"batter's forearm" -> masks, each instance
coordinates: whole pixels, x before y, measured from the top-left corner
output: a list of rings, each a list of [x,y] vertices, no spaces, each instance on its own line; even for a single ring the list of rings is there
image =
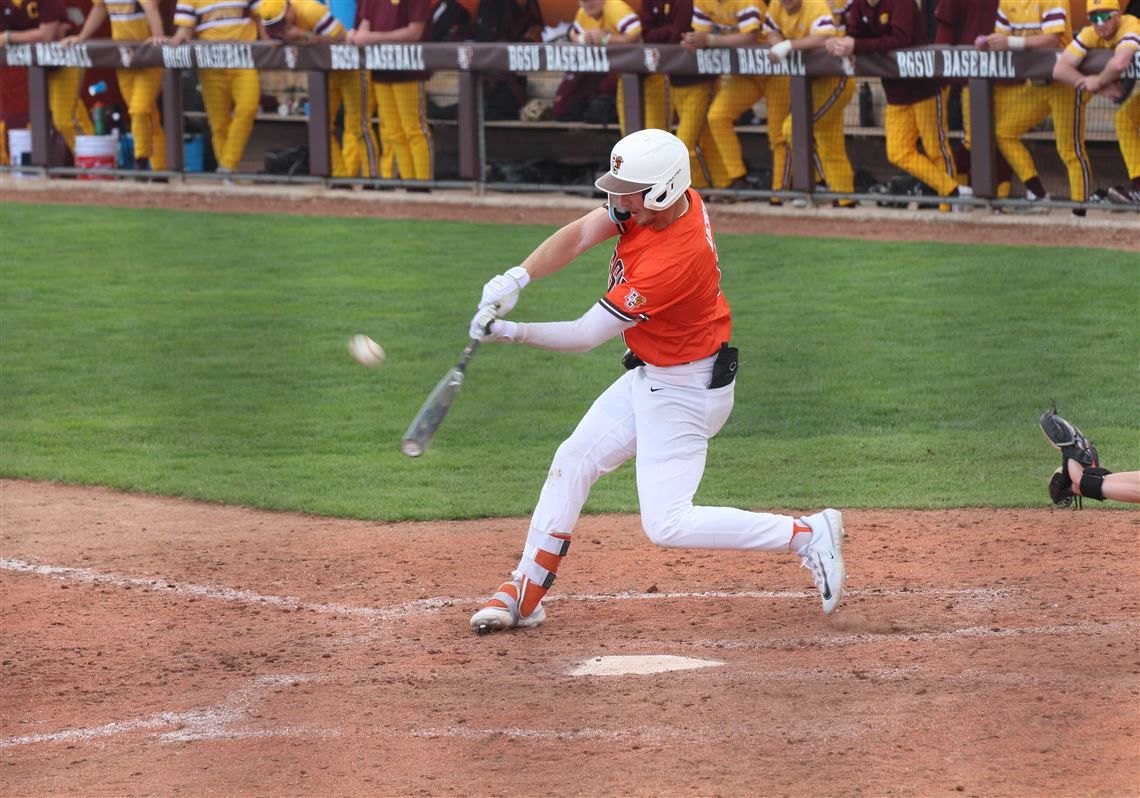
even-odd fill
[[[588,312],[575,321],[539,323],[518,323],[512,338],[513,342],[526,344],[547,350],[577,353],[589,351],[621,334],[625,330],[634,325],[616,318],[598,305],[594,305]]]

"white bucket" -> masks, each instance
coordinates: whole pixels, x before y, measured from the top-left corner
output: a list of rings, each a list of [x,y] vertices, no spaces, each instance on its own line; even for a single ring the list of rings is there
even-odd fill
[[[118,142],[116,137],[112,135],[90,136],[76,135],[75,160],[76,168],[99,169],[112,170],[117,166]],[[78,176],[83,180],[114,180],[114,175],[98,176],[89,174]]]
[[[11,166],[31,165],[32,142],[30,129],[13,129],[8,131],[8,149]],[[12,177],[26,177],[29,175],[19,172],[12,172]]]

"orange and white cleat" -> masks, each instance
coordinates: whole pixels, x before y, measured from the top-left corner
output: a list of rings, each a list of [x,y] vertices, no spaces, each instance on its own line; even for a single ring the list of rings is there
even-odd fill
[[[513,628],[532,628],[541,625],[545,619],[545,611],[540,601],[530,614],[520,618],[519,608],[520,585],[516,581],[504,582],[496,592],[470,619],[470,625],[476,633],[482,635]]]

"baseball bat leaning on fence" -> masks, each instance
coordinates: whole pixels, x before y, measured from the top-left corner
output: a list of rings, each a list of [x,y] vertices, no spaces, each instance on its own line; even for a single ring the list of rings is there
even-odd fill
[[[400,450],[408,457],[419,457],[427,448],[447,414],[462,385],[466,368],[480,344],[480,339],[471,338],[456,365],[447,372],[432,391],[422,405],[404,435],[400,443]]]

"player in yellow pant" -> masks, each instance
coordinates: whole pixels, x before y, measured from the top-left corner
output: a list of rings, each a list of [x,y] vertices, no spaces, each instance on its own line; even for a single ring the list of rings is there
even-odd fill
[[[419,81],[408,81],[397,83],[373,83],[380,120],[380,138],[385,147],[390,147],[400,178],[407,180],[430,180],[432,176],[432,152],[430,132],[425,113],[425,101],[423,83]]]
[[[694,84],[673,87],[672,94],[677,110],[678,122],[676,135],[689,149],[690,167],[693,183],[697,188],[729,186],[732,181],[725,167],[725,161],[706,119],[715,91],[715,81],[702,80]]]
[[[1028,149],[1020,138],[1052,114],[1057,149],[1068,173],[1071,200],[1081,202],[1088,198],[1092,182],[1092,171],[1085,144],[1087,99],[1070,87],[1055,83],[1044,86],[1038,86],[1028,83],[1012,86],[994,86],[994,106],[998,111],[995,122],[995,134],[997,145],[1019,178],[1028,185],[1030,180],[1038,176],[1038,170]]]
[[[370,75],[363,71],[330,73],[330,94],[338,94],[344,110],[343,123],[343,143],[341,150],[344,175],[350,177],[377,177],[380,173],[380,147],[371,121],[375,110],[375,102]]]
[[[79,68],[61,67],[50,71],[48,78],[48,102],[53,123],[66,142],[70,150],[75,153],[76,135],[93,135],[94,128],[86,106],[79,98],[78,91],[83,79],[84,70]]]
[[[773,77],[768,79],[766,90],[767,128],[773,161],[772,174],[772,191],[782,191],[790,187],[788,176],[788,154],[787,141],[784,133],[786,121],[790,119],[791,111],[791,100],[790,77]],[[772,204],[781,204],[782,200],[774,198]]]
[[[948,196],[956,192],[958,185],[955,175],[954,161],[949,142],[946,109],[949,87],[943,87],[938,95],[909,105],[887,104],[885,122],[888,160],[936,190],[940,196]],[[917,145],[920,138],[923,144],[923,152],[919,152]]]
[[[154,171],[161,171],[166,169],[165,136],[157,104],[164,72],[161,68],[132,69],[119,69],[116,73],[121,93],[128,104],[136,165],[140,168],[148,164]]]
[[[748,188],[745,179],[747,168],[744,163],[739,139],[734,128],[735,119],[765,95],[766,78],[735,75],[722,75],[708,112],[709,148],[719,154],[720,166],[712,169],[713,187]],[[694,0],[692,30],[683,37],[682,46],[688,50],[751,47],[759,43],[768,6],[764,0]]]
[[[260,103],[260,79],[257,71],[248,69],[201,69],[199,73],[202,97],[211,131],[214,153],[220,170],[231,172],[237,171],[252,129]]]
[[[229,173],[237,170],[250,135],[260,104],[260,80],[257,69],[208,68],[198,70],[202,96],[211,132],[213,149],[220,173]],[[174,17],[176,32],[170,43],[176,47],[194,38],[211,42],[227,41],[250,42],[258,38],[258,25],[251,13],[251,0],[232,0],[223,3],[216,0],[179,0]]]
[[[812,83],[813,135],[813,166],[816,177],[834,193],[851,193],[854,189],[854,173],[845,149],[844,110],[854,94],[855,82],[846,76],[816,79]],[[793,121],[790,114],[783,124],[783,135],[786,142],[791,142],[793,135]],[[785,185],[790,185],[791,162],[789,157],[785,167]],[[854,204],[849,201],[839,200],[842,205]]]
[[[137,168],[165,169],[165,139],[157,104],[164,72],[163,68],[116,69],[116,76],[121,95],[127,103],[134,143],[134,155]],[[65,47],[84,42],[91,38],[109,17],[113,40],[124,42],[160,42],[166,39],[158,0],[93,0],[92,7],[79,33],[61,41]]]
[[[1140,50],[1140,18],[1121,12],[1119,0],[1088,0],[1087,9],[1090,25],[1081,30],[1061,55],[1054,68],[1054,78],[1074,88],[1080,93],[1097,94],[1121,104],[1114,116],[1115,130],[1130,180],[1130,185],[1110,187],[1108,194],[1111,201],[1123,204],[1140,205],[1140,94],[1135,91],[1125,100],[1122,95],[1123,87],[1118,81]],[[1098,74],[1084,75],[1078,68],[1093,49],[1111,50],[1114,54]]]

